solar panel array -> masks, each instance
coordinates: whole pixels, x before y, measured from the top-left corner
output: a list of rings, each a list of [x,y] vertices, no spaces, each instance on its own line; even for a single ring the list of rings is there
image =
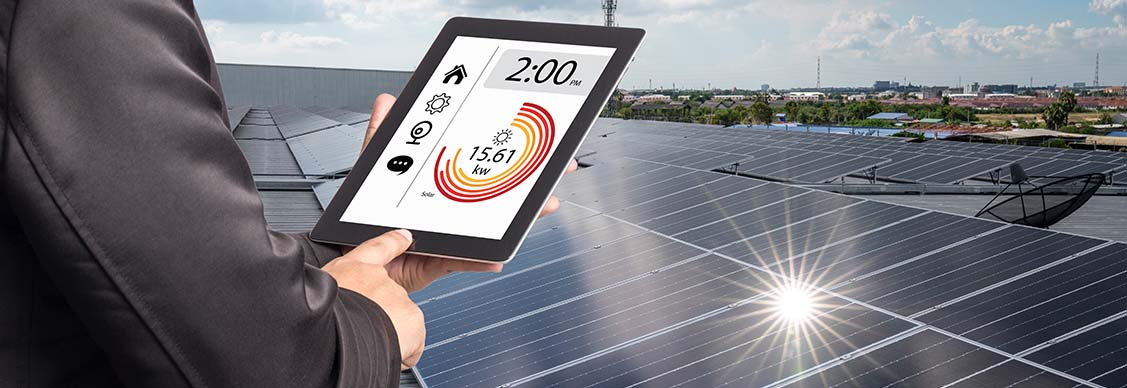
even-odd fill
[[[728,160],[748,160],[740,148],[668,136],[659,124],[643,135],[602,123],[584,149],[596,163],[564,178],[556,193],[564,202],[560,211],[536,222],[515,259],[499,274],[457,273],[411,295],[427,315],[427,348],[416,370],[428,387],[465,386],[723,386],[990,387],[1127,386],[1127,352],[1121,343],[1127,333],[1127,244],[912,208],[711,171]],[[339,179],[313,188],[324,205],[339,186]],[[684,152],[710,146],[713,154]],[[789,165],[798,176],[814,173]]]
[[[1091,173],[1111,173],[1127,170],[1127,154],[1104,151],[1077,150],[1009,145],[936,141],[913,143],[901,138],[743,128],[730,128],[693,124],[601,119],[579,155],[581,162],[593,163],[598,161],[600,152],[697,168],[719,168],[739,162],[732,170],[748,176],[795,183],[824,183],[849,175],[862,175],[873,167],[877,178],[894,182],[937,184],[955,184],[974,178],[987,179],[991,173],[996,173],[994,178],[1008,181],[1008,165],[1018,162],[1033,176],[1073,176]],[[726,155],[742,155],[746,158],[727,158]]]
[[[247,157],[253,174],[268,176],[302,176],[311,177],[334,176],[348,171],[358,158],[365,131],[367,127],[368,115],[339,109],[319,107],[300,108],[281,106],[264,109],[251,109],[234,131],[234,135]]]

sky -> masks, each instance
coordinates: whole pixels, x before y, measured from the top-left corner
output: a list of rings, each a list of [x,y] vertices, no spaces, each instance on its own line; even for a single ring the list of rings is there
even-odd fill
[[[1103,85],[1127,85],[1127,0],[947,0],[941,1],[815,0],[619,0],[617,16],[618,25],[647,29],[647,37],[621,87],[628,88],[664,87],[691,88],[757,88],[763,83],[779,89],[816,87],[820,57],[822,87],[872,85],[875,80],[890,80],[921,85],[995,84],[1042,85],[1094,82],[1096,55],[1100,54],[1100,80]],[[446,20],[455,15],[602,25],[601,0],[241,0],[196,0],[196,5],[218,62],[372,69],[413,70]]]

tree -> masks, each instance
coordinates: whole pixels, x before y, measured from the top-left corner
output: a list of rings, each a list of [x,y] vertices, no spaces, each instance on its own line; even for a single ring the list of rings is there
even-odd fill
[[[773,113],[767,103],[761,100],[754,103],[751,107],[751,115],[753,122],[758,122],[766,124],[770,124],[772,121]]]
[[[788,122],[800,122],[798,120],[799,104],[794,101],[788,101],[784,107],[786,114],[786,118]]]
[[[1071,113],[1076,110],[1076,94],[1071,91],[1066,90],[1061,92],[1061,97],[1057,98],[1057,102],[1063,104],[1064,113]]]
[[[949,106],[950,104],[950,97],[948,96],[943,96],[941,100],[941,105],[945,106]]]
[[[1077,105],[1077,101],[1076,96],[1073,92],[1069,91],[1065,91],[1061,93],[1057,101],[1060,102],[1066,114],[1071,113],[1076,109]]]
[[[1046,123],[1047,128],[1053,130],[1057,130],[1068,123],[1068,112],[1064,103],[1060,101],[1053,103],[1043,110],[1042,117]]]
[[[876,101],[870,100],[859,103],[853,103],[848,105],[847,110],[849,114],[849,119],[854,120],[862,120],[877,113],[880,113],[882,109],[880,103]]]
[[[1060,139],[1053,139],[1049,140],[1046,140],[1040,144],[1042,147],[1055,148],[1062,148],[1066,149],[1071,148],[1068,142],[1064,140]]]

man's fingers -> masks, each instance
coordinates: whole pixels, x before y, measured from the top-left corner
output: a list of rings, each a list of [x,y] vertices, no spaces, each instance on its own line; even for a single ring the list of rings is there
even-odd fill
[[[578,164],[576,160],[572,159],[565,171],[565,173],[575,172],[578,168]]]
[[[367,145],[378,129],[383,120],[385,119],[390,109],[396,100],[396,97],[388,94],[381,94],[376,97],[373,106],[372,113],[362,145],[362,149]]]
[[[538,217],[542,217],[558,210],[560,206],[560,203],[557,197],[551,196],[546,202],[541,211]]]
[[[440,265],[446,273],[455,272],[500,272],[504,265],[497,263],[488,263],[474,262],[459,260],[451,260],[443,259],[443,261]]]
[[[411,245],[413,238],[409,231],[402,229],[398,229],[386,233],[378,237],[366,241],[353,249],[347,256],[354,256],[358,259],[366,263],[384,266],[404,253]]]

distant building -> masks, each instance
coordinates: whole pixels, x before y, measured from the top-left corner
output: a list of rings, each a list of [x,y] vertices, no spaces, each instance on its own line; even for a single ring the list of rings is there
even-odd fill
[[[825,94],[821,92],[791,92],[787,94],[785,99],[789,101],[819,101],[825,99]]]
[[[873,89],[878,92],[887,90],[894,89],[893,82],[889,81],[876,81],[873,86]]]
[[[900,122],[906,122],[915,120],[911,116],[905,113],[891,112],[887,112],[883,113],[878,113],[865,118],[871,120],[882,120]]]
[[[648,103],[657,102],[664,103],[668,103],[672,101],[672,99],[670,96],[661,94],[650,94],[648,95],[644,95],[637,98],[637,102]]]
[[[770,90],[770,85],[768,84],[762,84],[761,87],[761,91],[765,92]]]
[[[978,93],[962,93],[960,94],[949,94],[946,96],[952,100],[969,100],[978,98]]]
[[[964,94],[977,94],[979,93],[981,88],[979,83],[977,82],[973,82],[975,83],[969,84],[964,86],[963,93]]]
[[[1016,98],[1017,96],[1016,94],[1008,93],[992,93],[990,94],[986,94],[983,98],[990,99],[1003,99]]]
[[[634,95],[628,94],[627,94],[623,96],[622,101],[630,103],[630,102],[634,102],[638,100],[638,97]]]
[[[943,96],[943,92],[948,88],[944,87],[923,87],[920,91],[922,99],[940,98]]]
[[[848,101],[861,101],[869,99],[869,95],[861,93],[863,94],[859,94],[849,95],[847,98]]]
[[[1121,86],[1112,86],[1104,88],[1104,93],[1111,95],[1122,95],[1127,94],[1127,87]]]
[[[724,100],[739,101],[744,100],[749,97],[745,95],[714,95],[711,100],[718,100],[716,101]]]
[[[1077,82],[1073,83],[1073,88],[1076,89],[1083,89],[1087,87],[1087,86],[1086,82]]]
[[[980,91],[983,93],[1004,94],[1016,94],[1018,89],[1018,85],[1014,84],[1004,84],[1000,85],[992,84],[983,86]]]
[[[692,98],[691,97],[690,95],[680,95],[679,97],[678,95],[678,100],[683,101],[688,101]]]

